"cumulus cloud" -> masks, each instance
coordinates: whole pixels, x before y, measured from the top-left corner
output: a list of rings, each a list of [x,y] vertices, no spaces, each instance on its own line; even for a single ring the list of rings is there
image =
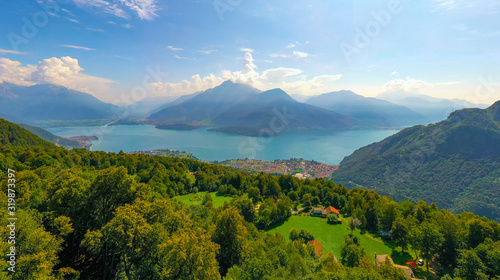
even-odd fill
[[[242,59],[243,63],[241,71],[222,70],[218,75],[212,73],[206,76],[195,75],[188,79],[177,83],[163,82],[151,83],[152,95],[159,96],[179,96],[209,89],[219,85],[226,80],[230,80],[234,82],[247,84],[262,90],[268,90],[274,88],[279,87],[291,94],[298,93],[308,95],[313,95],[322,93],[333,90],[335,85],[335,81],[340,79],[343,75],[323,75],[311,77],[304,75],[301,69],[279,67],[265,70],[259,73],[257,65],[255,65],[253,55],[248,51]]]
[[[393,92],[402,91],[412,93],[418,93],[418,91],[425,88],[432,87],[433,85],[422,80],[419,80],[407,77],[406,79],[394,79],[386,83],[383,88],[383,91],[388,92]]]
[[[157,5],[158,0],[116,0],[112,2],[103,0],[72,0],[79,6],[84,6],[92,8],[101,12],[107,13],[119,17],[127,19],[129,18],[129,14],[126,10],[136,13],[139,18],[143,20],[152,20],[158,16],[156,12],[160,9]]]
[[[6,58],[0,58],[0,83],[6,82],[15,84],[23,86],[30,86],[35,84],[31,80],[31,74],[36,70],[35,66],[22,66],[21,62],[11,60]]]
[[[36,66],[30,65],[23,66],[20,62],[11,60],[4,58],[0,58],[0,82],[6,82],[24,86],[29,86],[39,84],[53,84],[63,86],[71,89],[88,93],[96,97],[101,98],[110,92],[110,84],[115,83],[108,79],[92,76],[82,73],[84,69],[79,64],[77,59],[66,56],[59,58],[54,57],[42,60]]]

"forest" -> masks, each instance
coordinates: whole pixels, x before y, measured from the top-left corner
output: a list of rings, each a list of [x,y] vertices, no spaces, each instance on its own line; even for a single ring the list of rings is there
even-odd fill
[[[312,238],[307,231],[290,231],[290,242],[281,234],[269,234],[263,230],[291,218],[291,208],[319,205],[335,207],[351,221],[351,226],[367,232],[388,231],[403,252],[413,250],[428,263],[432,260],[444,267],[443,279],[500,279],[500,223],[468,212],[457,214],[438,208],[435,203],[403,201],[399,203],[388,197],[363,189],[348,189],[330,180],[318,179],[299,180],[289,175],[274,176],[263,173],[256,174],[189,159],[134,154],[93,152],[82,149],[68,150],[45,141],[16,125],[0,120],[0,181],[4,187],[0,195],[4,205],[0,209],[1,220],[6,221],[9,216],[7,184],[15,181],[16,251],[15,273],[6,269],[12,266],[6,261],[0,263],[0,279],[260,279],[408,279],[401,271],[386,263],[377,267],[372,257],[365,254],[362,245],[354,236],[344,236],[341,257],[330,253],[318,258],[314,246],[306,242]],[[175,196],[204,191],[214,192],[233,197],[230,202],[215,209],[210,195],[203,196],[201,205],[187,205],[177,200]],[[12,244],[8,244],[10,229],[4,226],[0,228],[0,250],[5,257],[9,254]],[[258,203],[260,207],[257,212],[254,205]]]

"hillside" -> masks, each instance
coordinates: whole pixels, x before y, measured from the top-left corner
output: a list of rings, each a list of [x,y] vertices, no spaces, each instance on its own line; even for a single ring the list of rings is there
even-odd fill
[[[48,142],[70,149],[77,148],[84,148],[86,145],[77,141],[57,136],[41,128],[25,124],[19,124],[21,127],[38,136],[44,140]]]
[[[343,90],[342,91],[332,92],[312,97],[305,102],[305,103],[334,111],[341,114],[381,127],[396,127],[429,123],[429,120],[421,114],[407,108],[403,106],[394,104],[388,101],[375,98],[370,98],[359,95],[351,91]]]
[[[120,108],[114,105],[105,103],[90,95],[85,93],[72,90],[59,86],[53,85],[37,85],[29,87],[17,86],[3,82],[0,86],[0,113],[31,121],[62,121],[106,119],[119,113]]]
[[[12,123],[0,118],[0,134],[1,138],[0,141],[2,145],[6,145],[10,144],[16,146],[28,147],[35,146],[39,145],[45,147],[54,147],[56,146],[44,140],[38,136],[30,132],[18,125]]]
[[[335,112],[299,102],[290,97],[287,93],[280,89],[273,89],[262,93],[250,96],[244,100],[236,104],[230,109],[218,116],[214,121],[214,123],[223,127],[216,130],[235,133],[256,136],[261,134],[268,135],[276,135],[285,130],[335,129],[346,129],[359,128],[365,126],[363,123],[355,119],[341,115]]]
[[[466,109],[453,112],[447,119],[439,123],[426,126],[417,126],[406,129],[380,142],[359,149],[342,161],[338,170],[331,179],[353,187],[359,185],[393,197],[400,201],[406,199],[414,201],[423,200],[436,202],[438,206],[446,208],[456,212],[469,211],[500,221],[500,148],[500,101],[486,109]]]

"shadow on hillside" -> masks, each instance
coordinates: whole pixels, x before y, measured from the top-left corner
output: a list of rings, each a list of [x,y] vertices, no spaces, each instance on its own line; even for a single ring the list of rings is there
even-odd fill
[[[287,222],[289,218],[287,219],[282,221],[278,223],[277,223],[265,228],[265,231],[273,230],[274,229],[281,226],[286,222]]]

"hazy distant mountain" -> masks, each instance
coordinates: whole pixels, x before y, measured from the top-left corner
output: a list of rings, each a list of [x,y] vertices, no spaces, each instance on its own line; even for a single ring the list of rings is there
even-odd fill
[[[53,85],[37,85],[29,87],[18,86],[3,82],[0,86],[0,113],[31,121],[48,120],[80,120],[103,119],[110,117],[117,113],[119,109],[117,106],[105,103],[94,97],[88,94]]]
[[[302,102],[303,102],[303,103],[307,101],[309,99],[318,95],[311,95],[313,96],[308,95],[296,94],[290,94],[288,95],[297,101]]]
[[[127,112],[130,117],[134,117],[141,118],[146,117],[157,111],[160,107],[177,99],[179,97],[169,96],[158,96],[154,97],[147,97],[133,104],[127,106]]]
[[[0,114],[0,118],[1,118],[10,122],[17,124],[22,124],[35,125],[32,122],[25,120],[21,118],[16,117],[9,115],[1,113]]]
[[[457,212],[468,211],[500,221],[500,148],[500,101],[486,109],[463,109],[452,113],[447,119],[436,124],[408,128],[380,142],[369,145],[359,149],[342,161],[338,170],[333,175],[334,181],[353,187],[361,185],[365,188],[372,189],[384,195],[390,195],[399,200],[409,199],[415,202],[419,200],[434,201],[437,205]]]
[[[305,103],[331,110],[344,115],[352,117],[379,127],[384,127],[407,126],[427,123],[428,119],[422,115],[403,106],[394,104],[388,101],[375,98],[370,98],[359,95],[347,90],[332,92],[312,97],[305,102]]]
[[[467,108],[485,108],[489,105],[481,104],[475,104],[462,99],[451,99],[437,98],[421,94],[415,94],[402,91],[396,92],[388,92],[378,95],[377,98],[387,100],[393,103],[407,107],[414,111],[426,116],[432,123],[446,119],[450,113],[456,110]]]
[[[275,135],[284,130],[334,129],[348,129],[366,126],[358,120],[344,116],[335,112],[299,102],[290,97],[287,93],[280,89],[275,89],[252,95],[236,104],[231,108],[214,119],[214,123],[223,127],[216,130],[218,131],[250,135],[259,135],[259,130],[262,135]],[[262,133],[267,130],[266,134]]]
[[[201,121],[212,120],[222,113],[228,110],[235,104],[243,100],[249,96],[259,93],[260,91],[248,85],[234,83],[230,81],[226,81],[220,85],[197,95],[179,104],[163,109],[160,111],[151,115],[148,119],[154,121],[180,121],[184,122],[193,121]]]

